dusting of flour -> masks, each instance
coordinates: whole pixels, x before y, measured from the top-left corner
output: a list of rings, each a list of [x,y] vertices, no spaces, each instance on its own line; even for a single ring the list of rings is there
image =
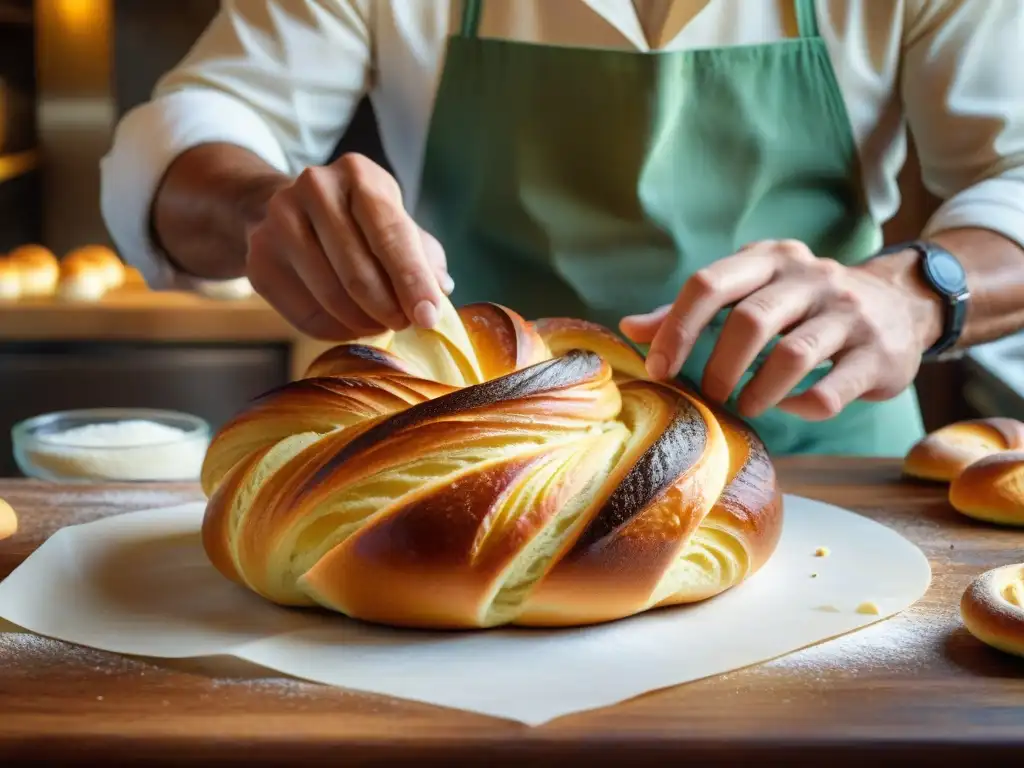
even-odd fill
[[[765,667],[771,669],[799,671],[820,671],[861,672],[872,670],[900,668],[905,670],[923,664],[922,646],[935,642],[941,643],[945,635],[945,628],[934,638],[930,638],[931,631],[909,617],[894,617],[766,663]]]

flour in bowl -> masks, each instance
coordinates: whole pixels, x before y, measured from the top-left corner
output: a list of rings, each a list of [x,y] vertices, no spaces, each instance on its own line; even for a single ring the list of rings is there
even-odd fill
[[[60,479],[128,481],[153,480],[193,480],[198,478],[209,440],[205,434],[192,435],[179,428],[144,420],[125,420],[115,422],[90,424],[37,436],[26,450],[27,458],[41,470]]]

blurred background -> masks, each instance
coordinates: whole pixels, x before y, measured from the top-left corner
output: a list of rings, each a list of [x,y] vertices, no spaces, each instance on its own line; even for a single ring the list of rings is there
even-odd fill
[[[107,150],[116,122],[125,111],[147,98],[158,77],[183,56],[217,10],[220,0],[0,0],[0,256],[24,245],[43,245],[59,257],[85,245],[111,245],[99,213],[99,160]],[[64,409],[114,406],[174,409],[198,415],[217,427],[250,397],[292,379],[323,346],[299,337],[257,297],[223,298],[150,291],[137,287],[112,292],[99,301],[70,303],[47,299],[0,300],[0,478],[19,474],[11,457],[10,428],[23,418]],[[1024,356],[1017,338],[977,350],[959,361],[925,366],[917,383],[929,430],[963,417],[998,414],[1024,416]],[[913,154],[902,177],[904,202],[899,216],[886,227],[889,242],[915,237],[937,203],[922,187]],[[386,165],[369,104],[364,102],[334,154],[355,149]]]

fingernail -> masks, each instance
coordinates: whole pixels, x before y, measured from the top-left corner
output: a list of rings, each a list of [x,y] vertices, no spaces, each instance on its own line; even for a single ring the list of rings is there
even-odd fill
[[[454,290],[455,284],[451,276],[446,273],[440,277],[439,283],[442,290],[446,295],[450,295]]]
[[[667,357],[661,353],[653,353],[648,357],[646,366],[649,376],[653,379],[661,379],[666,377],[668,373],[669,363]]]
[[[438,311],[434,304],[427,300],[423,300],[415,306],[413,314],[413,320],[422,328],[431,329],[438,323]]]

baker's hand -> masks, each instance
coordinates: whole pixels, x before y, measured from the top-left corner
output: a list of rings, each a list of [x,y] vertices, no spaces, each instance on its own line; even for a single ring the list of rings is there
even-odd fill
[[[941,334],[942,309],[938,298],[908,276],[915,273],[906,263],[914,254],[881,257],[858,267],[845,267],[833,260],[817,257],[800,241],[761,241],[696,273],[685,284],[674,303],[649,314],[624,318],[621,330],[636,343],[650,344],[647,366],[651,378],[660,379],[676,376],[702,330],[719,311],[732,306],[704,372],[701,388],[708,398],[723,403],[734,391],[741,377],[775,336],[782,336],[761,367],[739,395],[738,406],[743,416],[755,417],[774,406],[810,421],[833,417],[855,399],[882,400],[894,397],[911,384],[920,366],[922,354]],[[834,367],[810,389],[799,395],[789,394],[818,364],[832,359]]]
[[[364,156],[348,153],[329,166],[308,168],[292,183],[277,190],[267,204],[265,217],[250,231],[246,273],[254,288],[294,326],[313,338],[343,341],[401,329],[413,323],[428,328],[436,324],[442,295],[454,289],[440,243],[417,226],[404,208],[398,182],[385,170]]]

